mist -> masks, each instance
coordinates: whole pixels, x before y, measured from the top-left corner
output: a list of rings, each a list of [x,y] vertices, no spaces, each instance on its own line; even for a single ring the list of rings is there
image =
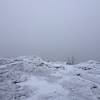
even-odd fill
[[[0,0],[0,57],[10,57],[17,56],[32,55],[36,55],[41,57],[50,59],[51,60],[64,61],[69,57],[73,56],[79,61],[95,60],[100,61],[100,0]]]

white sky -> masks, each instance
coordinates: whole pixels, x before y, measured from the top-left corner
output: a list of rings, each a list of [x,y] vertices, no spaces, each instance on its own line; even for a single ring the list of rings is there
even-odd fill
[[[37,55],[42,57],[46,57],[52,60],[64,60],[69,56],[74,56],[80,61],[88,60],[90,59],[99,60],[100,58],[100,0],[0,0],[0,57],[16,56],[25,55]]]

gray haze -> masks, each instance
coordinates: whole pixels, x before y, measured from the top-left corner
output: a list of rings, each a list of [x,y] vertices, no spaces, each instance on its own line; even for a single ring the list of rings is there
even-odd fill
[[[65,60],[69,56],[75,56],[78,61],[83,61],[91,59],[100,61],[100,0],[0,0],[0,57],[7,57],[25,55],[37,55],[39,56],[48,58],[52,60]]]

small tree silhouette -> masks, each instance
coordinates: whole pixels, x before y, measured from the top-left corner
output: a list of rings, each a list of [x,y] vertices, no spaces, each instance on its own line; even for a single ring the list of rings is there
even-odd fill
[[[65,64],[70,65],[71,65],[71,61],[69,57],[68,56],[67,63]]]
[[[75,59],[73,55],[72,57],[68,57],[67,63],[65,64],[70,65],[74,65],[75,63]]]

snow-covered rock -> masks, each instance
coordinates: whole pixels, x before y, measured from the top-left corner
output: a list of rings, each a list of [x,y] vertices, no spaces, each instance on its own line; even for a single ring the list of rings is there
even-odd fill
[[[0,61],[0,100],[100,100],[100,63],[92,60],[90,61],[75,65],[67,65],[63,62],[49,62],[45,61],[39,57],[33,56],[20,56],[22,57],[8,58],[1,58]]]

